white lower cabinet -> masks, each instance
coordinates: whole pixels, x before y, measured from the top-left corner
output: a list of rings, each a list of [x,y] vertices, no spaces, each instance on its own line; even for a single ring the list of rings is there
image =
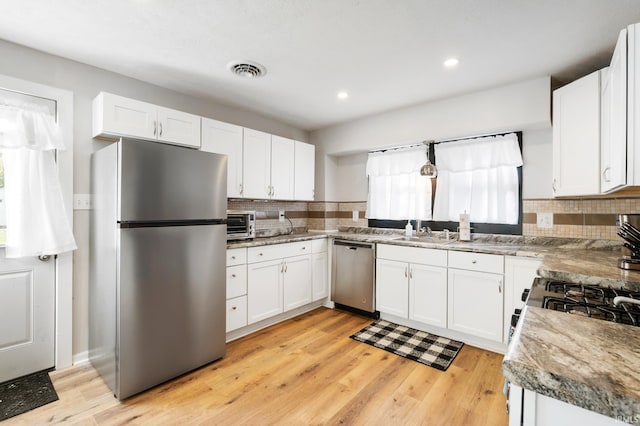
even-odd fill
[[[444,328],[447,328],[447,269],[443,267],[439,267],[416,264],[411,264],[411,278],[409,282],[409,318],[424,323]]]
[[[296,257],[286,258],[284,261],[284,271],[282,275],[283,286],[284,312],[307,304],[312,301],[311,273],[311,255],[302,255]]]
[[[249,263],[247,267],[247,309],[248,325],[312,302],[311,259],[311,245],[309,241],[288,243],[249,248],[247,257]]]
[[[448,273],[448,328],[490,340],[502,342],[503,306],[503,275],[499,274],[449,268]]]
[[[610,417],[549,397],[540,394],[517,386],[512,383],[509,394],[509,426],[545,426],[568,425],[593,426],[611,426],[637,422],[638,415],[628,416],[621,415],[617,418]]]
[[[384,313],[446,328],[447,314],[447,252],[443,250],[427,249],[378,244],[377,249],[376,272],[376,309]]]
[[[382,313],[386,313],[404,318],[408,318],[408,277],[409,263],[384,259],[377,259],[376,264],[376,309]]]
[[[283,312],[283,282],[282,277],[283,265],[281,259],[257,263],[248,265],[247,283],[248,285],[248,323],[251,324]]]
[[[226,331],[229,332],[247,325],[247,248],[227,249],[226,288]]]
[[[328,297],[328,263],[327,240],[326,238],[322,239],[312,240],[312,254],[311,259],[312,281],[312,300],[315,301]]]
[[[448,328],[485,339],[502,343],[503,339],[503,328],[504,262],[504,256],[491,254],[453,251],[449,251],[448,288]]]

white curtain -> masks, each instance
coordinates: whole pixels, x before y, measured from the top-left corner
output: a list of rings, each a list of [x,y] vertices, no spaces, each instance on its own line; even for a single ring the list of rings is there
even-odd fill
[[[366,168],[369,184],[366,217],[373,219],[407,220],[412,219],[430,220],[432,216],[431,207],[432,192],[431,179],[420,175],[420,167],[426,163],[426,146],[369,153]]]
[[[465,211],[469,213],[471,222],[510,224],[517,224],[519,213],[519,196],[517,167],[522,166],[522,158],[516,134],[473,139],[436,144],[435,149],[436,162],[438,169],[438,176],[433,215],[435,221],[459,221],[459,214]]]
[[[14,105],[0,104],[0,149],[3,157],[5,177],[5,202],[7,209],[7,227],[6,258],[13,258],[43,255],[52,255],[76,249],[76,245],[64,205],[55,159],[55,150],[65,150],[60,129],[45,107],[34,105]]]

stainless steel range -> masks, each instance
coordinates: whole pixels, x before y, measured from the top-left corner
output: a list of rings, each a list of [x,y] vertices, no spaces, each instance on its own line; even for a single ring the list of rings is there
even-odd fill
[[[526,290],[523,294],[523,300],[526,299],[527,305],[540,307],[553,310],[636,326],[640,326],[640,291],[636,292],[623,289],[605,288],[594,285],[578,284],[540,278],[536,278],[533,283],[530,292]]]

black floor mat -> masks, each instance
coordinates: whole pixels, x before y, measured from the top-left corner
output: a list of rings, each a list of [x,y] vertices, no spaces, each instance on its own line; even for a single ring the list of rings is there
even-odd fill
[[[47,372],[51,370],[47,370],[0,383],[0,421],[4,420],[31,410],[59,399]]]

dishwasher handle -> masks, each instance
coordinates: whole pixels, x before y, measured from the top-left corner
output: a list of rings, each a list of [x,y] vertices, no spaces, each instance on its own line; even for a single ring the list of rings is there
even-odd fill
[[[358,248],[373,249],[374,245],[373,243],[362,243],[350,241],[334,240],[333,245],[336,246],[343,246],[347,247],[352,250],[356,250]]]

